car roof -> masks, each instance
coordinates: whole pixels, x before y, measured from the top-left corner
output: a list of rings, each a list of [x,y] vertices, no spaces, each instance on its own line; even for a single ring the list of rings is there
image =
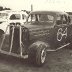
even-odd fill
[[[69,15],[65,12],[59,11],[33,11],[29,14],[46,14],[57,15],[64,15],[62,14],[67,15]]]
[[[16,13],[14,14],[23,14],[28,15],[26,13],[22,11],[18,11],[8,10],[3,10],[5,11],[0,11],[0,13],[5,13],[12,14]]]

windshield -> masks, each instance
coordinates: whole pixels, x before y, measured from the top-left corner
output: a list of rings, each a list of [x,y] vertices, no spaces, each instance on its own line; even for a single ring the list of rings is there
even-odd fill
[[[0,13],[0,18],[5,19],[7,19],[8,15],[7,13]]]
[[[54,16],[46,14],[38,14],[40,15],[36,14],[33,14],[29,16],[28,21],[37,21],[44,22],[48,22],[53,23],[54,19]]]
[[[39,15],[39,21],[42,21],[45,22],[43,21],[50,22],[52,23],[54,19],[54,17],[50,15]]]
[[[54,20],[54,16],[53,16],[49,14],[31,14],[28,18],[28,22],[30,23],[31,21],[31,24],[37,23],[44,24],[53,24]]]

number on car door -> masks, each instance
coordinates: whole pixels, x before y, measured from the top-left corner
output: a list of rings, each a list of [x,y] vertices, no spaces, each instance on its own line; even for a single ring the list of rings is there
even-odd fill
[[[57,20],[56,24],[57,23],[55,30],[56,30],[56,40],[59,46],[65,44],[67,41],[67,37],[68,33],[67,35],[68,31],[68,23],[67,16],[63,15],[59,15],[61,16],[58,16]]]

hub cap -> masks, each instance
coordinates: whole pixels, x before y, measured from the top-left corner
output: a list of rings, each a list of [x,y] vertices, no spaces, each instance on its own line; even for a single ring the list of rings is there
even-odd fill
[[[45,61],[46,56],[46,52],[44,48],[41,53],[41,62],[44,63]]]

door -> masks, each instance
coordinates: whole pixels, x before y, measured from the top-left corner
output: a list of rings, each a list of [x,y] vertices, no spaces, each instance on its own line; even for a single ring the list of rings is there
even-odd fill
[[[57,45],[57,47],[59,47],[66,44],[67,42],[68,30],[69,29],[68,20],[66,15],[60,15],[57,17],[55,29],[56,33],[55,36],[56,34],[56,41],[55,41]]]

